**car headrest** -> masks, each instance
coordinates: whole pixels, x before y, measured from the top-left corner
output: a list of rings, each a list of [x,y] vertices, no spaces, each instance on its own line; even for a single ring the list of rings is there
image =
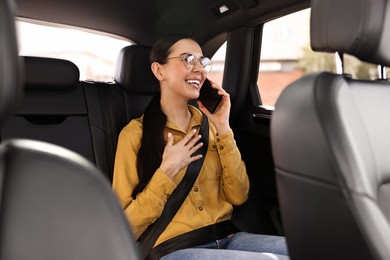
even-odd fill
[[[5,0],[7,1],[0,1],[0,122],[1,122],[14,111],[20,99],[22,91],[20,68],[21,64],[18,57],[17,43],[15,27],[14,13],[14,9],[11,1]]]
[[[390,1],[384,0],[313,0],[311,3],[311,26],[310,30],[311,40],[311,46],[313,50],[318,51],[347,53],[356,57],[363,61],[386,66],[390,66],[390,53],[389,49],[390,43],[390,16],[385,14],[390,14]]]
[[[26,89],[43,90],[57,90],[73,89],[78,85],[80,73],[78,67],[73,63],[67,60],[56,59],[52,58],[34,57],[28,57],[24,57],[25,71],[25,79]]]
[[[136,94],[151,95],[159,92],[157,81],[151,70],[149,59],[151,48],[147,46],[135,45],[130,45],[132,46],[127,46],[122,49],[119,55],[116,66],[116,70],[114,78],[115,81],[123,86],[125,90]]]

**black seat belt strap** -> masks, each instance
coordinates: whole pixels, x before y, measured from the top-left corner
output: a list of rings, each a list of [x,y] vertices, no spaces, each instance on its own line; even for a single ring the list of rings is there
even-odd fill
[[[221,239],[240,231],[230,220],[220,222],[190,231],[167,240],[152,248],[147,257],[148,260],[152,260],[159,259],[165,255],[178,250],[198,246],[209,243],[209,242]]]
[[[209,128],[207,116],[203,115],[202,123],[200,129],[199,133],[202,137],[201,138],[203,145],[198,151],[202,154],[202,158],[193,162],[188,165],[187,170],[182,180],[173,192],[169,198],[160,217],[151,225],[145,231],[138,240],[138,245],[141,251],[141,257],[144,259],[147,255],[161,234],[165,229],[181,206],[188,194],[197,178],[204,161],[205,156],[208,148],[209,132]]]

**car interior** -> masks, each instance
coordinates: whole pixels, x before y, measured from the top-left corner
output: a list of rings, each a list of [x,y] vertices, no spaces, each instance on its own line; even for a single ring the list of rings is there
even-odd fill
[[[151,99],[159,90],[155,85],[149,62],[150,47],[162,35],[181,32],[194,37],[201,45],[204,55],[212,57],[225,43],[224,68],[221,81],[232,100],[230,123],[251,183],[249,197],[246,203],[234,208],[233,221],[244,232],[286,236],[290,259],[388,259],[390,255],[389,194],[388,188],[389,170],[388,155],[390,122],[384,113],[390,93],[385,67],[390,65],[388,45],[390,3],[386,0],[172,0],[165,1],[47,0],[0,0],[0,259],[140,259],[137,246],[111,186],[117,141],[121,129],[131,120],[141,116]],[[266,26],[268,22],[310,8],[310,48],[316,52],[337,53],[342,62],[347,54],[380,68],[380,75],[369,79],[359,79],[344,70],[330,71],[321,67],[316,73],[301,74],[283,88],[272,109],[267,108],[260,82],[262,75]],[[59,27],[72,26],[125,38],[134,43],[121,49],[117,56],[112,81],[86,80],[81,78],[80,66],[66,58],[19,55],[16,20],[52,23]],[[275,32],[277,37],[289,40],[292,31]],[[292,61],[285,58],[283,65]],[[267,66],[276,66],[274,61]]]

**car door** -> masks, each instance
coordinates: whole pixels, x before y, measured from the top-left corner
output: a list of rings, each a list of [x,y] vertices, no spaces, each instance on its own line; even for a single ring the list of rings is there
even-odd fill
[[[280,18],[268,22],[264,22],[251,26],[239,28],[228,33],[226,44],[223,80],[223,86],[231,95],[232,106],[230,119],[237,143],[247,167],[247,171],[251,182],[250,196],[246,204],[236,208],[234,218],[242,229],[252,232],[270,234],[283,235],[283,229],[280,218],[274,167],[270,138],[270,123],[272,118],[273,107],[282,90],[291,82],[297,79],[305,73],[304,69],[300,67],[302,55],[308,44],[309,34],[309,9],[291,15],[284,15]]]

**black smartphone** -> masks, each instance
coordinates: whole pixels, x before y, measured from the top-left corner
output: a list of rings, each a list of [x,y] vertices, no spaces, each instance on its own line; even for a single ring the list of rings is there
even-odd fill
[[[201,88],[200,93],[198,100],[200,100],[205,107],[212,113],[214,113],[214,112],[222,100],[222,96],[218,94],[218,90],[217,90],[213,88],[212,89],[211,82],[206,78]]]

